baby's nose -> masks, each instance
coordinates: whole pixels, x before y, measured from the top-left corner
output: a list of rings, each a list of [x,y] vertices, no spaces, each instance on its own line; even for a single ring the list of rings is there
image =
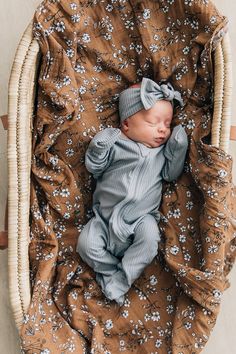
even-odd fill
[[[160,124],[158,127],[158,131],[161,132],[165,132],[167,128],[164,124]]]

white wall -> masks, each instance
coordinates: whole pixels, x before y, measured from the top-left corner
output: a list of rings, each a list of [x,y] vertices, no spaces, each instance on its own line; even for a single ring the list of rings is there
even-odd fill
[[[24,30],[32,17],[33,13],[40,1],[38,0],[0,0],[0,21],[1,25],[0,40],[1,44],[0,67],[0,115],[7,113],[7,89],[10,72],[11,67],[17,45]],[[236,291],[236,280],[233,281],[230,289],[225,292],[219,317],[216,326],[206,347],[202,354],[235,354],[236,352],[234,339],[235,335],[236,317],[236,303],[235,299]],[[15,354],[20,352],[18,338],[11,312],[8,296],[7,283],[7,251],[0,251],[0,306],[1,310],[0,323],[0,352],[5,354]],[[0,122],[0,230],[3,230],[4,213],[7,190],[6,157],[6,133],[3,129]],[[236,43],[236,5],[235,0],[215,0],[215,3],[219,10],[229,18],[230,22],[231,43],[232,51],[235,51]],[[236,101],[233,99],[233,107],[232,124],[236,125]],[[230,151],[236,162],[236,142],[231,142]],[[230,276],[231,279],[236,278],[236,266]],[[234,180],[236,184],[236,167],[234,162]],[[236,69],[234,69],[234,80],[236,83]],[[236,92],[236,88],[234,86],[234,97]]]

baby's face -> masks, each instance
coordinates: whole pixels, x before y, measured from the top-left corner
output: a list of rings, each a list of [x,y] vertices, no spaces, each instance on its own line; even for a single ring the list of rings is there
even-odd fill
[[[121,129],[124,134],[130,139],[141,143],[151,148],[155,148],[158,147],[166,142],[170,136],[171,130],[170,128],[173,115],[173,109],[172,105],[169,101],[161,100],[156,102],[154,106],[148,110],[143,109],[125,120],[122,124]]]

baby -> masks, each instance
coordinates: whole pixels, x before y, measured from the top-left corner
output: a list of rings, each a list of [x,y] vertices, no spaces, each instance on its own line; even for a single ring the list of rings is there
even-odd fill
[[[184,128],[180,125],[175,127],[171,134],[171,123],[173,115],[173,104],[175,100],[182,105],[181,95],[169,83],[160,85],[147,78],[143,78],[141,83],[130,87],[120,94],[119,109],[121,128],[107,128],[95,135],[89,145],[85,158],[86,167],[93,175],[97,182],[93,198],[93,207],[94,215],[84,227],[78,239],[77,250],[81,257],[96,273],[96,279],[106,297],[122,306],[125,294],[147,265],[151,263],[157,253],[160,234],[158,223],[160,216],[158,209],[161,201],[162,179],[169,181],[175,180],[182,173],[188,142]]]

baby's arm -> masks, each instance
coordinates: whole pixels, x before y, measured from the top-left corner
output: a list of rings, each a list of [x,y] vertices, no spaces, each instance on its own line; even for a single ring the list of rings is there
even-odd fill
[[[188,143],[187,135],[184,129],[180,124],[174,128],[170,137],[166,144],[164,150],[164,154],[166,161],[162,171],[162,177],[167,181],[171,181],[177,179],[183,170],[184,164]]]
[[[120,135],[121,133],[120,129],[114,128],[107,128],[102,131],[96,134],[94,138],[92,139],[86,152],[85,159],[85,164],[88,171],[93,174],[94,178],[98,178],[110,164],[110,150]]]

